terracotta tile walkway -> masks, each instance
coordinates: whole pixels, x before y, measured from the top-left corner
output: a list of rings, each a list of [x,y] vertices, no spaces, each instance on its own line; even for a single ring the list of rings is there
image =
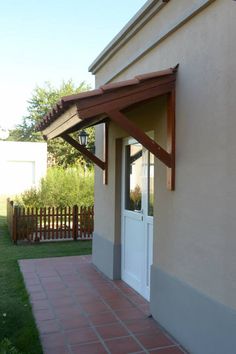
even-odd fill
[[[91,264],[91,256],[76,256],[74,257],[66,257],[31,260],[23,260],[19,262],[30,297],[34,314],[40,334],[43,347],[45,354],[96,354],[110,353],[114,354],[139,353],[177,354],[186,353],[168,334],[163,331],[153,319],[149,317],[148,303],[122,281],[110,281]]]

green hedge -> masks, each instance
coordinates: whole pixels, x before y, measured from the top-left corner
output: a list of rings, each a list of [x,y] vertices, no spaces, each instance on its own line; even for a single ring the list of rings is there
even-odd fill
[[[94,171],[90,169],[85,170],[81,167],[76,166],[65,169],[61,167],[51,167],[48,169],[46,177],[41,180],[39,188],[32,188],[17,196],[13,201],[17,204],[24,207],[63,207],[76,205],[81,206],[90,206],[94,204]]]

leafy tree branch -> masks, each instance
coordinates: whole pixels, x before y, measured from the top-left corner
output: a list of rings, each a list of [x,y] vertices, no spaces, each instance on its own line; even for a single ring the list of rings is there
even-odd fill
[[[50,82],[45,82],[44,86],[42,87],[37,86],[34,90],[31,97],[28,102],[28,108],[27,106],[28,115],[22,118],[22,123],[18,124],[15,129],[11,130],[8,139],[10,141],[26,141],[33,142],[44,141],[41,133],[36,131],[35,127],[42,119],[60,99],[61,97],[89,90],[90,86],[84,82],[81,82],[78,87],[71,79],[67,81],[63,81],[59,88],[55,88]],[[79,163],[83,165],[90,165],[90,162],[85,159],[82,155],[62,139],[60,138],[56,138],[49,141],[48,146],[49,159],[48,160],[50,166],[55,165],[65,167]],[[94,147],[94,128],[87,128],[88,138],[88,148],[93,149]]]

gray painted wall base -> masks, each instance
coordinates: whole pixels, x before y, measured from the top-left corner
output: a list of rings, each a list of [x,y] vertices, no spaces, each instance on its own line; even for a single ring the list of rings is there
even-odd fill
[[[92,261],[95,266],[107,276],[111,279],[121,279],[121,245],[117,245],[110,241],[95,233],[94,232],[93,239]]]
[[[151,312],[154,318],[189,351],[194,354],[236,354],[236,311],[221,304],[215,301],[174,277],[163,271],[159,267],[152,266],[151,273],[151,295],[150,302]]]

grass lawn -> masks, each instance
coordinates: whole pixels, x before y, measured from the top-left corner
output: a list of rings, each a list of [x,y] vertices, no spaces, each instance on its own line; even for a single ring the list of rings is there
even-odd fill
[[[30,245],[13,245],[9,237],[6,221],[6,204],[4,199],[0,197],[0,343],[3,338],[8,338],[15,347],[23,354],[42,354],[42,349],[39,341],[38,332],[33,317],[29,300],[24,284],[23,279],[17,261],[20,259],[27,259],[61,256],[82,255],[91,253],[91,241],[75,242],[66,242]]]

